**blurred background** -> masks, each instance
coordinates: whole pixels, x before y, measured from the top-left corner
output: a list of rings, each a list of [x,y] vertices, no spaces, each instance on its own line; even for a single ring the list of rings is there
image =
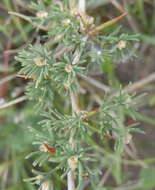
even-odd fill
[[[30,23],[19,17],[8,14],[9,11],[20,13],[24,15],[32,15],[33,13],[29,8],[30,0],[0,0],[0,190],[33,190],[37,189],[30,184],[23,182],[23,178],[26,178],[30,176],[31,166],[31,160],[25,160],[25,156],[33,150],[32,144],[33,138],[27,130],[27,126],[32,125],[34,127],[39,119],[39,115],[34,115],[32,103],[25,101],[24,93],[26,84],[29,81],[18,77],[16,75],[20,68],[20,65],[14,59],[20,49],[24,48],[35,40],[40,40],[42,34],[38,31],[37,33],[34,28]],[[144,190],[155,189],[155,131],[155,47],[155,0],[87,0],[87,13],[95,17],[96,23],[105,22],[119,15],[123,8],[129,14],[117,24],[110,27],[109,30],[114,31],[118,25],[121,25],[125,31],[131,34],[140,34],[140,40],[132,47],[135,52],[136,50],[136,56],[132,59],[125,58],[124,60],[121,60],[119,64],[110,63],[107,67],[107,71],[101,79],[105,82],[105,76],[108,76],[110,80],[106,83],[110,83],[117,88],[121,84],[123,87],[129,84],[129,82],[136,83],[132,90],[132,93],[143,94],[142,100],[137,103],[137,109],[140,113],[135,116],[139,122],[140,129],[144,130],[146,134],[134,134],[133,139],[133,145],[134,153],[133,158],[137,160],[142,159],[144,163],[149,164],[149,168],[141,173],[139,171],[139,167],[135,166],[129,175],[131,175],[135,180],[137,176],[142,175],[144,180],[146,180]],[[130,124],[134,123],[133,119],[128,118],[127,122]],[[45,166],[45,171],[48,166]],[[45,1],[50,2],[50,0],[46,0]]]

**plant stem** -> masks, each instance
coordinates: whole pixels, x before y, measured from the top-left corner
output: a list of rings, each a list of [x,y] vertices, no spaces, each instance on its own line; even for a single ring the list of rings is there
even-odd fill
[[[146,163],[143,161],[138,159],[140,158],[136,157],[138,156],[134,154],[133,151],[130,150],[128,146],[125,147],[125,152],[133,159],[138,162],[136,163],[140,163],[138,164],[141,165],[142,168],[147,168],[148,167]]]
[[[0,85],[1,85],[15,78],[16,78],[17,75],[16,74],[12,74],[12,75],[7,76],[1,80],[0,81]]]
[[[75,94],[71,93],[70,98],[71,96],[71,103],[73,115],[75,114],[73,113],[76,113],[80,111],[79,107],[78,107],[76,99]]]
[[[71,168],[67,175],[67,178],[68,190],[75,190],[75,184],[74,177],[74,173],[72,169]],[[71,103],[72,109],[72,113],[73,115],[79,111],[79,108],[78,107],[75,99],[75,95],[72,93],[70,93]],[[73,150],[77,147],[76,146],[73,140],[72,135],[69,136],[71,136],[69,140],[70,143]]]
[[[126,12],[125,11],[122,5],[116,0],[110,0],[113,5],[122,13]]]
[[[80,75],[81,78],[89,83],[94,86],[107,93],[110,92],[110,87],[96,80],[91,77],[82,75]]]
[[[138,24],[135,20],[133,16],[129,13],[127,15],[127,19],[130,25],[134,32],[139,33],[140,31]],[[127,13],[128,11],[129,7],[128,3],[129,5],[128,1],[124,0],[123,0],[124,8]]]
[[[40,26],[36,24],[38,23],[33,22],[30,17],[24,15],[16,12],[10,11],[7,13],[14,16],[16,16],[23,19],[27,21],[33,25],[37,27],[41,30],[46,31],[48,30],[48,28],[44,26]]]
[[[74,179],[74,175],[72,170],[70,170],[67,175],[68,186],[68,190],[75,190],[75,184]]]
[[[76,7],[76,1],[74,0],[69,0],[69,5],[70,9],[72,9]]]
[[[125,11],[124,13],[119,16],[112,19],[111,20],[104,23],[100,25],[95,28],[93,28],[95,29],[90,32],[91,35],[96,33],[112,25],[116,23],[125,17],[127,14]]]
[[[145,85],[146,85],[154,81],[155,81],[155,72],[142,79],[134,83],[130,86],[125,88],[126,91],[129,92],[133,92],[138,89]]]
[[[84,0],[79,0],[79,5],[78,6],[79,10],[85,13],[86,9],[86,1]]]
[[[22,96],[14,100],[4,104],[0,106],[0,110],[1,109],[14,105],[23,101],[27,100],[27,96]]]
[[[101,180],[99,185],[102,186],[104,185],[110,174],[110,169],[107,169]]]

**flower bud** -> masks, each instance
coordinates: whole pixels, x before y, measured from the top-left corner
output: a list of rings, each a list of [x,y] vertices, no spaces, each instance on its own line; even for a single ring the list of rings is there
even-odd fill
[[[73,156],[69,158],[68,161],[69,167],[73,170],[75,170],[78,166],[78,157]]]
[[[39,147],[40,151],[44,152],[48,152],[48,151],[47,147],[43,144]]]
[[[66,19],[62,21],[62,23],[64,26],[68,26],[71,22],[71,20],[70,19]]]
[[[87,118],[88,114],[88,112],[84,110],[79,110],[81,111],[77,111],[76,114],[80,116],[82,119]]]
[[[65,84],[64,82],[64,86],[65,90],[68,90],[70,86],[70,83],[66,82]]]
[[[40,180],[44,177],[42,175],[38,175],[37,177],[36,175],[36,179]]]
[[[50,186],[50,185],[49,181],[46,181],[42,183],[41,186],[41,190],[49,190]]]
[[[35,58],[34,61],[36,65],[40,67],[46,65],[47,64],[46,60],[42,60],[41,58]]]
[[[121,40],[117,45],[117,48],[120,50],[124,49],[126,46],[126,41]]]
[[[130,143],[132,139],[132,135],[129,133],[127,133],[124,139],[125,144],[129,144]]]

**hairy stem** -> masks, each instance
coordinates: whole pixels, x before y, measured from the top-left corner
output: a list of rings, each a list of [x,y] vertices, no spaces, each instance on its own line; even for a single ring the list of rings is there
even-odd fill
[[[68,186],[68,190],[75,190],[75,184],[74,179],[74,175],[72,170],[70,170],[67,175]]]
[[[86,9],[86,1],[84,0],[79,0],[79,5],[78,6],[79,10],[80,10],[85,13]]]
[[[67,178],[68,190],[75,190],[75,184],[74,177],[74,173],[72,169],[71,168],[67,175]],[[78,113],[79,109],[76,102],[75,95],[72,93],[70,93],[71,103],[72,108],[72,112],[73,116],[77,111]],[[77,147],[76,146],[72,137],[72,135],[69,136],[71,136],[69,140],[70,143],[73,150]]]

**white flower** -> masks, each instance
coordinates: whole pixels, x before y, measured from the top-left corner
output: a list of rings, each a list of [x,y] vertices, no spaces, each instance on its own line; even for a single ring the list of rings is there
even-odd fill
[[[73,69],[71,65],[69,64],[65,66],[65,71],[68,73],[70,73]]]
[[[62,21],[62,23],[64,26],[68,26],[71,22],[71,20],[70,19],[66,19]]]
[[[38,11],[36,14],[37,17],[41,19],[44,18],[46,18],[48,16],[48,12],[41,10],[42,11]]]

